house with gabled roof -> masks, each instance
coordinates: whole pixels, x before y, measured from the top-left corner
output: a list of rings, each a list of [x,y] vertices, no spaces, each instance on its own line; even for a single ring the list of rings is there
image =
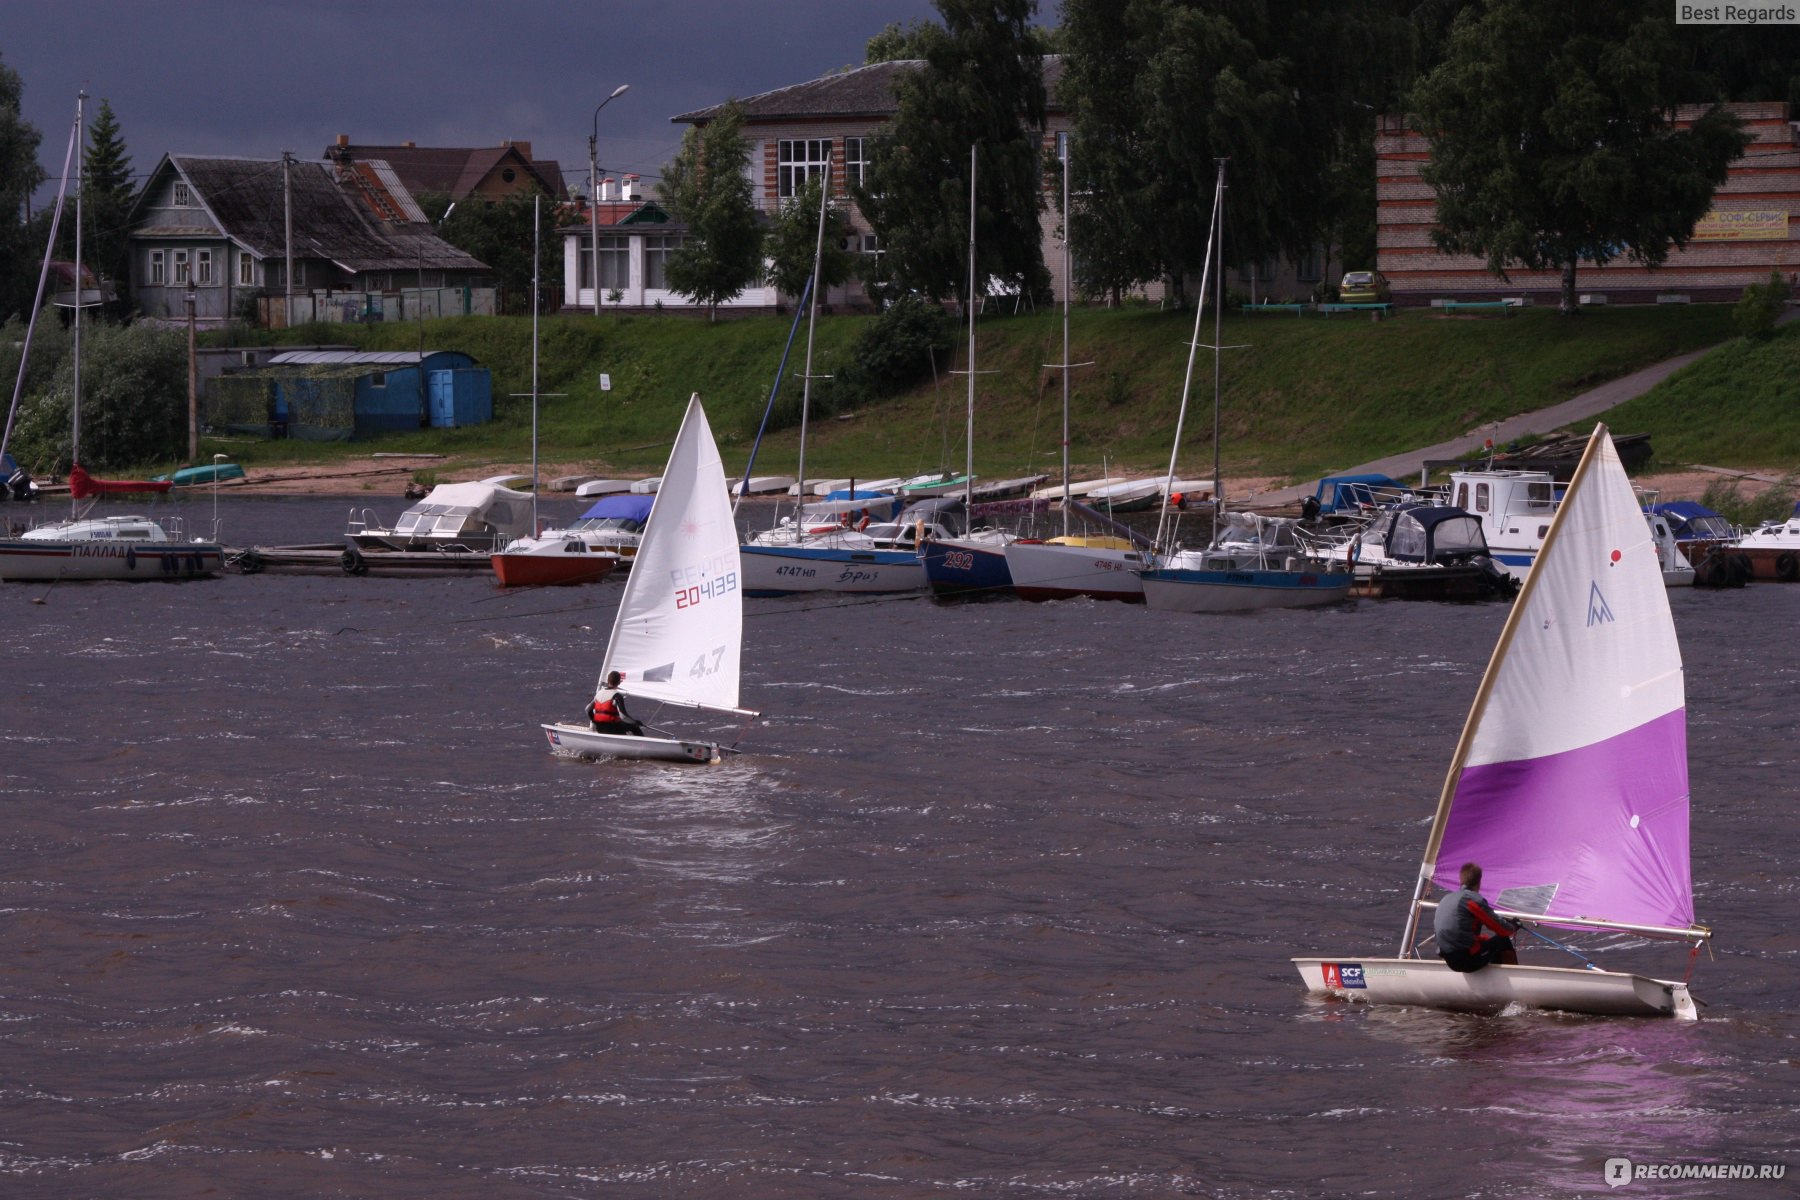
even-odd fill
[[[530,141],[506,140],[497,147],[471,148],[420,147],[410,140],[396,145],[354,144],[346,134],[340,134],[324,154],[327,162],[344,163],[374,160],[384,162],[416,198],[433,192],[448,195],[452,201],[497,200],[535,188],[554,200],[566,198],[568,193],[558,161],[534,159]]]
[[[296,321],[332,314],[338,319],[360,319],[380,313],[383,296],[434,289],[493,289],[493,274],[485,264],[440,238],[392,169],[378,159],[344,164],[165,154],[135,201],[128,217],[133,306],[145,317],[185,320],[190,281],[197,324],[211,328],[245,316],[260,300],[272,324],[288,323],[280,307],[288,293],[287,264],[291,254]]]

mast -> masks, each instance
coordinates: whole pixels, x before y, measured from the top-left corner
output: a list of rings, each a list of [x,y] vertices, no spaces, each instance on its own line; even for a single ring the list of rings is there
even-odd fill
[[[802,413],[800,429],[796,489],[798,504],[803,506],[806,491],[805,454],[812,378],[814,337],[827,209],[831,187],[830,167],[827,163],[822,179],[818,232],[816,242],[808,322],[808,338],[803,382]],[[748,490],[748,470],[740,488]]]
[[[970,150],[970,192],[968,258],[969,278],[968,301],[968,375],[966,424],[965,510],[973,510],[973,448],[976,368],[975,339],[976,298],[976,199],[977,147],[972,143]],[[969,522],[969,511],[964,511],[965,524]]]
[[[1214,364],[1213,457],[1213,494],[1211,545],[1216,546],[1219,541],[1220,520],[1225,500],[1222,478],[1221,454],[1222,337],[1224,256],[1223,237],[1224,223],[1225,159],[1219,161],[1218,199],[1214,210],[1214,230],[1217,241],[1217,259],[1214,265],[1214,317],[1215,321]],[[1171,466],[1171,483],[1175,473]]]
[[[0,454],[4,454],[8,445],[25,383],[30,350],[36,325],[43,307],[54,250],[64,208],[73,154],[81,129],[80,105],[78,100],[78,114],[68,142],[45,253],[40,269],[40,276],[28,322],[13,393],[4,432],[0,434]]]
[[[1070,397],[1069,317],[1072,282],[1070,263],[1071,218],[1069,207],[1069,190],[1070,158],[1072,154],[1072,138],[1065,138],[1064,145],[1062,180],[1063,236],[1062,257],[1064,294],[1062,320],[1063,351],[1062,358],[1062,476],[1063,488],[1062,505],[1064,538],[1070,534],[1070,431],[1069,427]]]
[[[80,437],[82,294],[81,286],[83,193],[85,189],[84,163],[78,156],[74,163],[76,190],[73,338],[72,433],[71,469],[80,462]],[[79,146],[84,140],[84,104],[88,93],[79,90],[75,128],[75,141]],[[71,506],[74,506],[74,489],[71,487]]]
[[[536,537],[540,531],[538,519],[539,467],[539,297],[540,287],[539,274],[541,258],[540,247],[540,194],[534,192],[534,256],[532,276],[533,297],[532,312],[533,345],[532,362],[532,488],[533,510],[532,536]]]
[[[1201,345],[1198,340],[1206,304],[1206,288],[1214,270],[1217,235],[1222,223],[1222,207],[1225,184],[1226,158],[1216,160],[1217,168],[1213,214],[1203,266],[1195,322],[1184,379],[1182,396],[1166,482],[1174,480],[1197,353]],[[1164,530],[1168,520],[1168,506],[1165,501],[1161,509],[1153,554],[1161,553],[1164,542]],[[1215,393],[1215,429],[1214,438],[1215,460],[1218,452],[1218,430],[1217,397]],[[1217,517],[1217,482],[1215,478],[1215,542]],[[1215,334],[1215,371],[1219,350]],[[1215,373],[1215,390],[1218,377]]]

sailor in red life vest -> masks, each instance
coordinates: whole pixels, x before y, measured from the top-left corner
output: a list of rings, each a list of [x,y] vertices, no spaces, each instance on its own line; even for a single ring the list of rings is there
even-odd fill
[[[1483,871],[1477,863],[1465,863],[1460,870],[1461,888],[1440,899],[1434,918],[1434,928],[1440,955],[1453,971],[1468,973],[1497,963],[1516,965],[1518,960],[1511,936],[1521,928],[1521,923],[1500,918],[1479,892]]]
[[[603,688],[598,692],[590,705],[588,715],[593,728],[597,732],[624,735],[642,735],[643,726],[625,711],[623,693],[619,690],[624,678],[623,672],[613,671],[606,676]]]

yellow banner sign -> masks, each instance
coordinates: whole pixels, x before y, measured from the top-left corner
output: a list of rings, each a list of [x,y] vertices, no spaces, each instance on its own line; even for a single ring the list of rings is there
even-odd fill
[[[1769,210],[1714,210],[1697,223],[1692,241],[1759,241],[1787,239],[1789,215],[1785,211]]]

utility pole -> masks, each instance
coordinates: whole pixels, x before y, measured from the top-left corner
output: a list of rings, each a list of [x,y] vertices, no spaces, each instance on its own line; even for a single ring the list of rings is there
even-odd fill
[[[190,462],[197,460],[198,450],[196,332],[196,309],[197,295],[191,265],[184,295],[187,319],[188,391],[188,457]]]
[[[292,152],[284,150],[282,154],[282,166],[284,201],[285,257],[283,327],[291,327],[293,323],[292,311],[294,266],[293,256],[291,178]]]

